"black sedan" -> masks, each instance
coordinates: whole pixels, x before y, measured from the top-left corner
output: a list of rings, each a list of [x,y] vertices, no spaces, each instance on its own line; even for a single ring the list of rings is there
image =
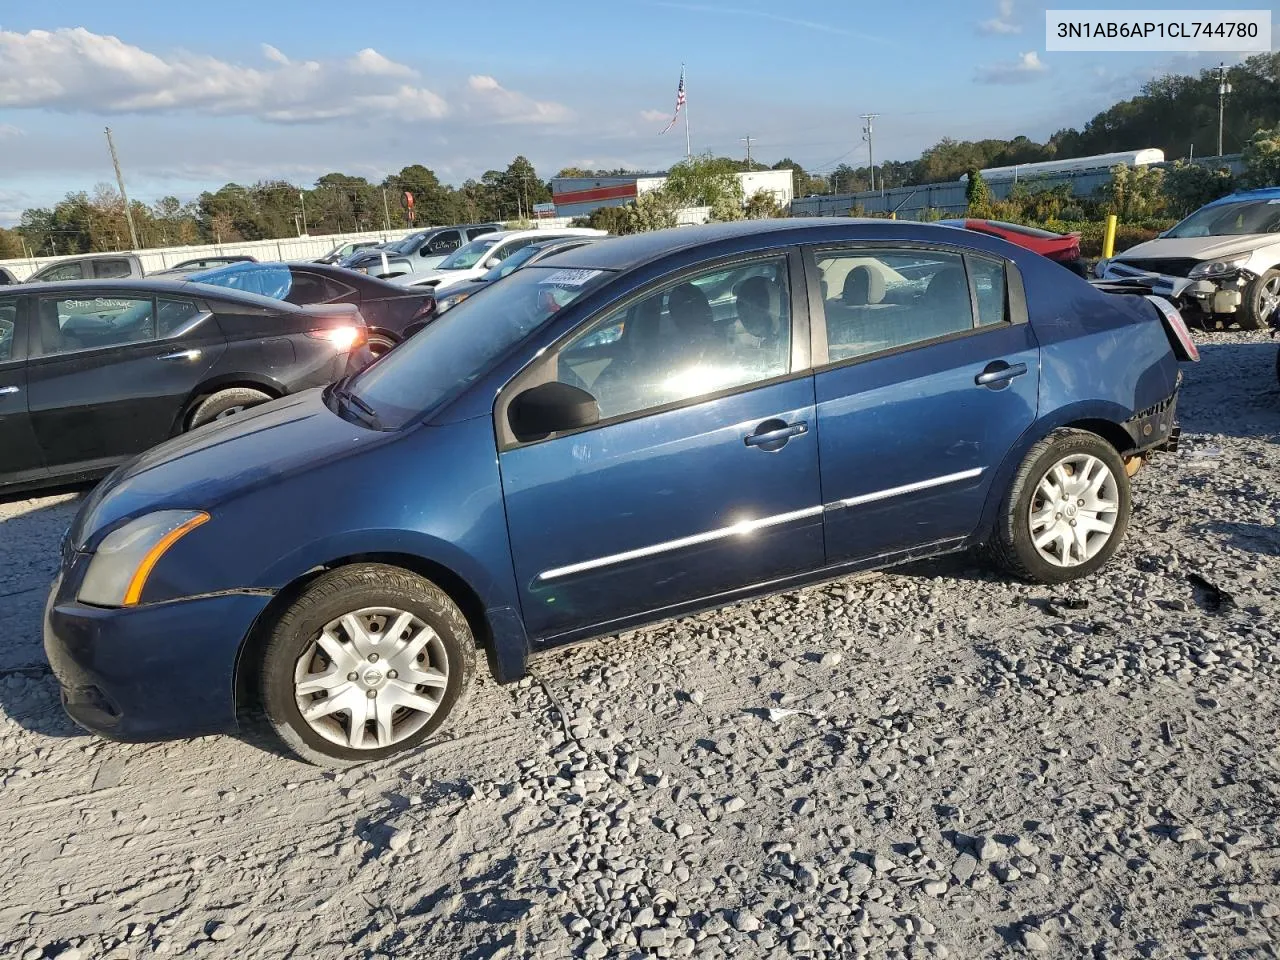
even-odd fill
[[[346,304],[303,308],[246,293],[176,281],[129,280],[18,285],[0,294],[0,492],[95,478],[165,439],[280,396],[328,383],[368,363],[367,332],[357,309]]]
[[[430,290],[397,285],[343,268],[313,263],[276,263],[234,264],[220,269],[193,274],[188,278],[192,281],[247,291],[298,305],[349,303],[357,306],[369,329],[369,346],[374,355],[379,355],[425,326],[435,312],[435,298]]]

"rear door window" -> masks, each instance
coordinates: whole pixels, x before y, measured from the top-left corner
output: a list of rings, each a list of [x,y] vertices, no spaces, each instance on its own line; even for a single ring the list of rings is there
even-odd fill
[[[489,226],[484,226],[480,227],[468,228],[466,232],[468,240],[474,239],[476,237],[488,233],[494,232],[497,227]]]
[[[94,276],[98,279],[108,279],[129,277],[131,271],[129,261],[124,259],[103,259],[94,261]]]
[[[203,313],[194,302],[183,299],[161,298],[157,302],[157,320],[158,336],[162,338],[169,337],[180,331]]]
[[[458,248],[462,243],[459,232],[455,230],[450,230],[432,237],[429,242],[420,249],[420,256],[436,256],[449,253]]]
[[[154,301],[150,298],[93,296],[74,297],[41,297],[38,302],[39,337],[42,355],[49,356],[84,350],[119,346],[153,340],[156,334]]]

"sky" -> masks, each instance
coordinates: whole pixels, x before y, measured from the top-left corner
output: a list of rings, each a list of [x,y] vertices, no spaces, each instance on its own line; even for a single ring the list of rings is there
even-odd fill
[[[689,121],[693,151],[742,156],[749,135],[754,159],[771,163],[787,155],[816,173],[868,161],[859,114],[874,113],[875,159],[912,159],[940,138],[1046,137],[1064,126],[1080,127],[1098,111],[1137,92],[1144,81],[1167,72],[1191,72],[1218,62],[1218,54],[1045,53],[1044,9],[1068,4],[1025,0],[852,0],[800,5],[773,0],[611,0],[604,2],[461,0],[445,3],[224,0],[200,5],[151,0],[62,0],[45,4],[0,2],[0,225],[13,224],[25,207],[51,205],[67,193],[114,180],[103,127],[111,126],[131,198],[150,202],[170,193],[185,201],[224,183],[282,178],[308,185],[327,171],[362,175],[374,182],[410,163],[423,163],[454,185],[525,154],[548,178],[562,167],[662,169],[685,155],[684,121],[660,137],[671,116],[682,62],[686,64]],[[1131,8],[1266,7],[1263,3],[1128,0]],[[1273,51],[1280,17],[1273,6]]]

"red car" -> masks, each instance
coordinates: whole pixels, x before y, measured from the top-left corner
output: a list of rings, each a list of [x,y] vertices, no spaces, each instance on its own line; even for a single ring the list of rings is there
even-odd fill
[[[1087,266],[1081,256],[1078,233],[1064,235],[1041,229],[1007,222],[981,219],[948,219],[939,221],[943,225],[959,227],[995,236],[1038,253],[1065,266],[1082,277],[1088,277]]]

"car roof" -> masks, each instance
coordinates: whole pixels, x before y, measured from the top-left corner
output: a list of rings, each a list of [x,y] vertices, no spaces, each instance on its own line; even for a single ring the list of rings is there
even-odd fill
[[[249,292],[199,283],[186,279],[172,279],[128,278],[111,280],[80,280],[26,283],[8,287],[6,294],[16,293],[42,295],[91,293],[95,291],[139,291],[155,296],[169,295],[228,301],[249,305],[287,311],[298,309],[295,305]]]
[[[1211,207],[1238,202],[1268,200],[1280,200],[1280,186],[1275,186],[1243,191],[1239,191],[1211,202],[1204,206]]]
[[[539,265],[619,271],[625,271],[679,252],[721,243],[726,244],[726,252],[757,246],[769,247],[808,242],[840,242],[850,240],[927,240],[978,247],[985,244],[970,241],[985,235],[929,223],[871,218],[816,217],[734,221],[673,228],[611,238],[608,243],[587,244],[546,258]]]

